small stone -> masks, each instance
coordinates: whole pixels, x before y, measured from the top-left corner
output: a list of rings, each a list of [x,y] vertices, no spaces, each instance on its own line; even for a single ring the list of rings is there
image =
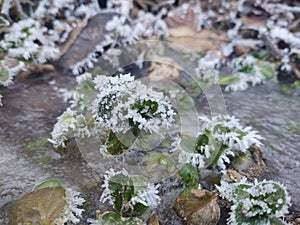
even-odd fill
[[[202,189],[194,189],[185,191],[175,199],[173,206],[174,209],[180,218],[187,220],[187,225],[216,225],[220,218],[220,209],[217,203],[217,198],[210,192],[206,190]]]

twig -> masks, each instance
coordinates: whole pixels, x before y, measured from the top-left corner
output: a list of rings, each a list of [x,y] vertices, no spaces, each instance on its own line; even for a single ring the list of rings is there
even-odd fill
[[[64,43],[60,50],[60,54],[56,57],[55,57],[54,61],[58,61],[69,49],[77,39],[81,32],[85,27],[87,24],[88,19],[86,18],[84,18],[80,23],[79,21],[76,28],[75,28],[70,32],[68,40]]]
[[[266,34],[263,34],[262,36],[262,40],[263,40],[266,46],[270,51],[271,53],[274,57],[274,58],[278,59],[282,59],[283,57],[282,53],[280,51],[277,47],[278,46],[275,46],[270,36]]]
[[[21,79],[25,79],[29,77],[31,73],[39,73],[44,72],[55,71],[55,67],[53,65],[49,64],[43,64],[31,63],[26,66],[26,70],[19,75],[19,76]]]

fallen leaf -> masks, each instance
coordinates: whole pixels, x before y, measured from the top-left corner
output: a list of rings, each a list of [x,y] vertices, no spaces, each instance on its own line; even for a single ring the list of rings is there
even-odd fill
[[[173,42],[187,49],[192,52],[201,52],[203,53],[209,50],[219,50],[222,43],[227,42],[228,42],[228,40],[225,36],[213,31],[206,30],[202,30],[202,31],[192,35],[179,37],[170,37],[169,36],[168,41]]]

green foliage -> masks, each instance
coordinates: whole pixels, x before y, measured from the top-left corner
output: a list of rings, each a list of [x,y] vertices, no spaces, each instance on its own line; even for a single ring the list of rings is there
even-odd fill
[[[125,150],[129,148],[125,145],[124,145],[123,141],[120,141],[116,134],[110,131],[108,134],[106,141],[107,150],[110,154],[115,155],[117,155],[123,153],[124,149]]]
[[[8,70],[0,65],[0,84],[3,83],[7,82],[10,78],[10,74]]]
[[[104,214],[103,213],[102,220],[102,225],[137,225],[142,225],[143,223],[143,221],[141,219],[137,218],[126,218],[122,217],[118,214],[113,212],[108,212]]]
[[[128,217],[133,215],[135,216],[139,216],[143,214],[146,210],[148,207],[140,203],[137,203],[133,205],[131,204],[131,200],[135,195],[135,187],[134,187],[132,179],[122,173],[120,173],[116,175],[110,180],[109,181],[109,188],[111,191],[111,195],[114,199],[114,209],[120,216],[124,217]]]
[[[258,66],[261,72],[264,76],[267,79],[271,79],[275,76],[275,72],[271,64],[267,62],[260,62],[259,61]]]
[[[205,146],[205,145],[209,144],[209,137],[205,134],[200,134],[197,139],[196,142],[195,148],[196,152],[201,153],[199,154],[203,153],[201,151],[201,146]]]
[[[48,180],[44,182],[35,187],[34,190],[39,190],[44,188],[57,187],[62,187],[61,183],[57,180]]]
[[[259,51],[256,51],[251,53],[252,55],[253,56],[258,59],[260,60],[264,60],[267,59],[270,54],[271,53],[267,50],[263,50]]]
[[[45,147],[48,142],[48,140],[46,139],[42,139],[34,141],[28,143],[26,147],[29,151],[34,151],[39,150],[45,148]]]
[[[224,76],[220,76],[218,82],[219,85],[226,85],[234,83],[239,80],[239,78],[235,76],[231,75],[222,75]]]
[[[196,189],[199,187],[199,177],[197,168],[190,164],[185,164],[181,170],[180,169],[179,175],[180,175],[184,185],[184,188],[185,190]]]
[[[236,225],[261,225],[270,224],[270,221],[275,221],[275,224],[284,224],[278,217],[284,216],[284,214],[288,213],[288,207],[290,204],[290,198],[287,193],[284,187],[280,184],[273,181],[269,181],[255,182],[253,185],[246,183],[244,179],[239,183],[233,183],[229,184],[223,181],[218,189],[222,197],[226,198],[235,204],[231,207],[231,211],[229,220],[229,224]]]

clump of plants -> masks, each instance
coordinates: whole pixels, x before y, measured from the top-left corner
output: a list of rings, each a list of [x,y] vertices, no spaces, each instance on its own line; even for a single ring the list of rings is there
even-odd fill
[[[126,170],[124,169],[120,171],[114,171],[114,169],[111,169],[105,172],[103,186],[104,190],[101,196],[100,201],[104,203],[107,202],[114,208],[114,212],[105,212],[95,220],[93,219],[89,219],[90,224],[109,224],[109,222],[116,224],[141,224],[144,222],[137,217],[141,216],[149,208],[156,208],[160,202],[159,190],[160,184],[150,184],[144,181],[143,177],[138,177],[130,176]]]
[[[52,138],[49,140],[57,147],[66,147],[65,142],[72,133],[78,138],[101,135],[105,136],[103,144],[104,151],[110,154],[119,154],[133,144],[136,138],[143,134],[158,133],[162,127],[167,128],[171,126],[174,121],[175,112],[172,108],[172,106],[162,92],[158,92],[136,80],[129,74],[121,74],[115,77],[97,76],[93,79],[90,74],[86,74],[82,77],[78,78],[79,86],[76,90],[67,92],[66,95],[71,96],[70,100],[72,104],[59,118],[51,134]],[[120,135],[126,135],[126,137],[132,137],[133,139],[127,138],[126,143],[120,142]]]
[[[276,75],[272,64],[265,61],[261,61],[255,57],[249,54],[250,55],[241,56],[232,60],[230,66],[232,69],[232,75],[226,75],[219,78],[218,84],[222,85],[226,85],[225,92],[230,90],[234,91],[245,90],[251,86],[255,86],[259,84],[263,83],[267,80],[272,78]]]
[[[254,131],[253,131],[251,127],[244,127],[240,125],[239,120],[232,116],[213,116],[211,119],[205,116],[201,116],[200,119],[203,123],[202,130],[196,138],[192,139],[183,137],[179,146],[179,161],[183,163],[188,163],[200,169],[211,166],[216,167],[222,170],[226,169],[226,168],[235,157],[242,153],[247,152],[252,145],[262,146],[261,139],[263,138]]]
[[[288,208],[290,205],[290,198],[284,186],[274,181],[268,181],[264,180],[260,182],[255,180],[254,184],[248,183],[244,177],[240,182],[236,183],[229,183],[225,181],[222,181],[220,186],[217,188],[221,196],[226,199],[232,202],[234,204],[231,207],[230,217],[228,219],[228,224],[235,225],[252,225],[281,224],[287,224],[279,218],[288,213]]]

